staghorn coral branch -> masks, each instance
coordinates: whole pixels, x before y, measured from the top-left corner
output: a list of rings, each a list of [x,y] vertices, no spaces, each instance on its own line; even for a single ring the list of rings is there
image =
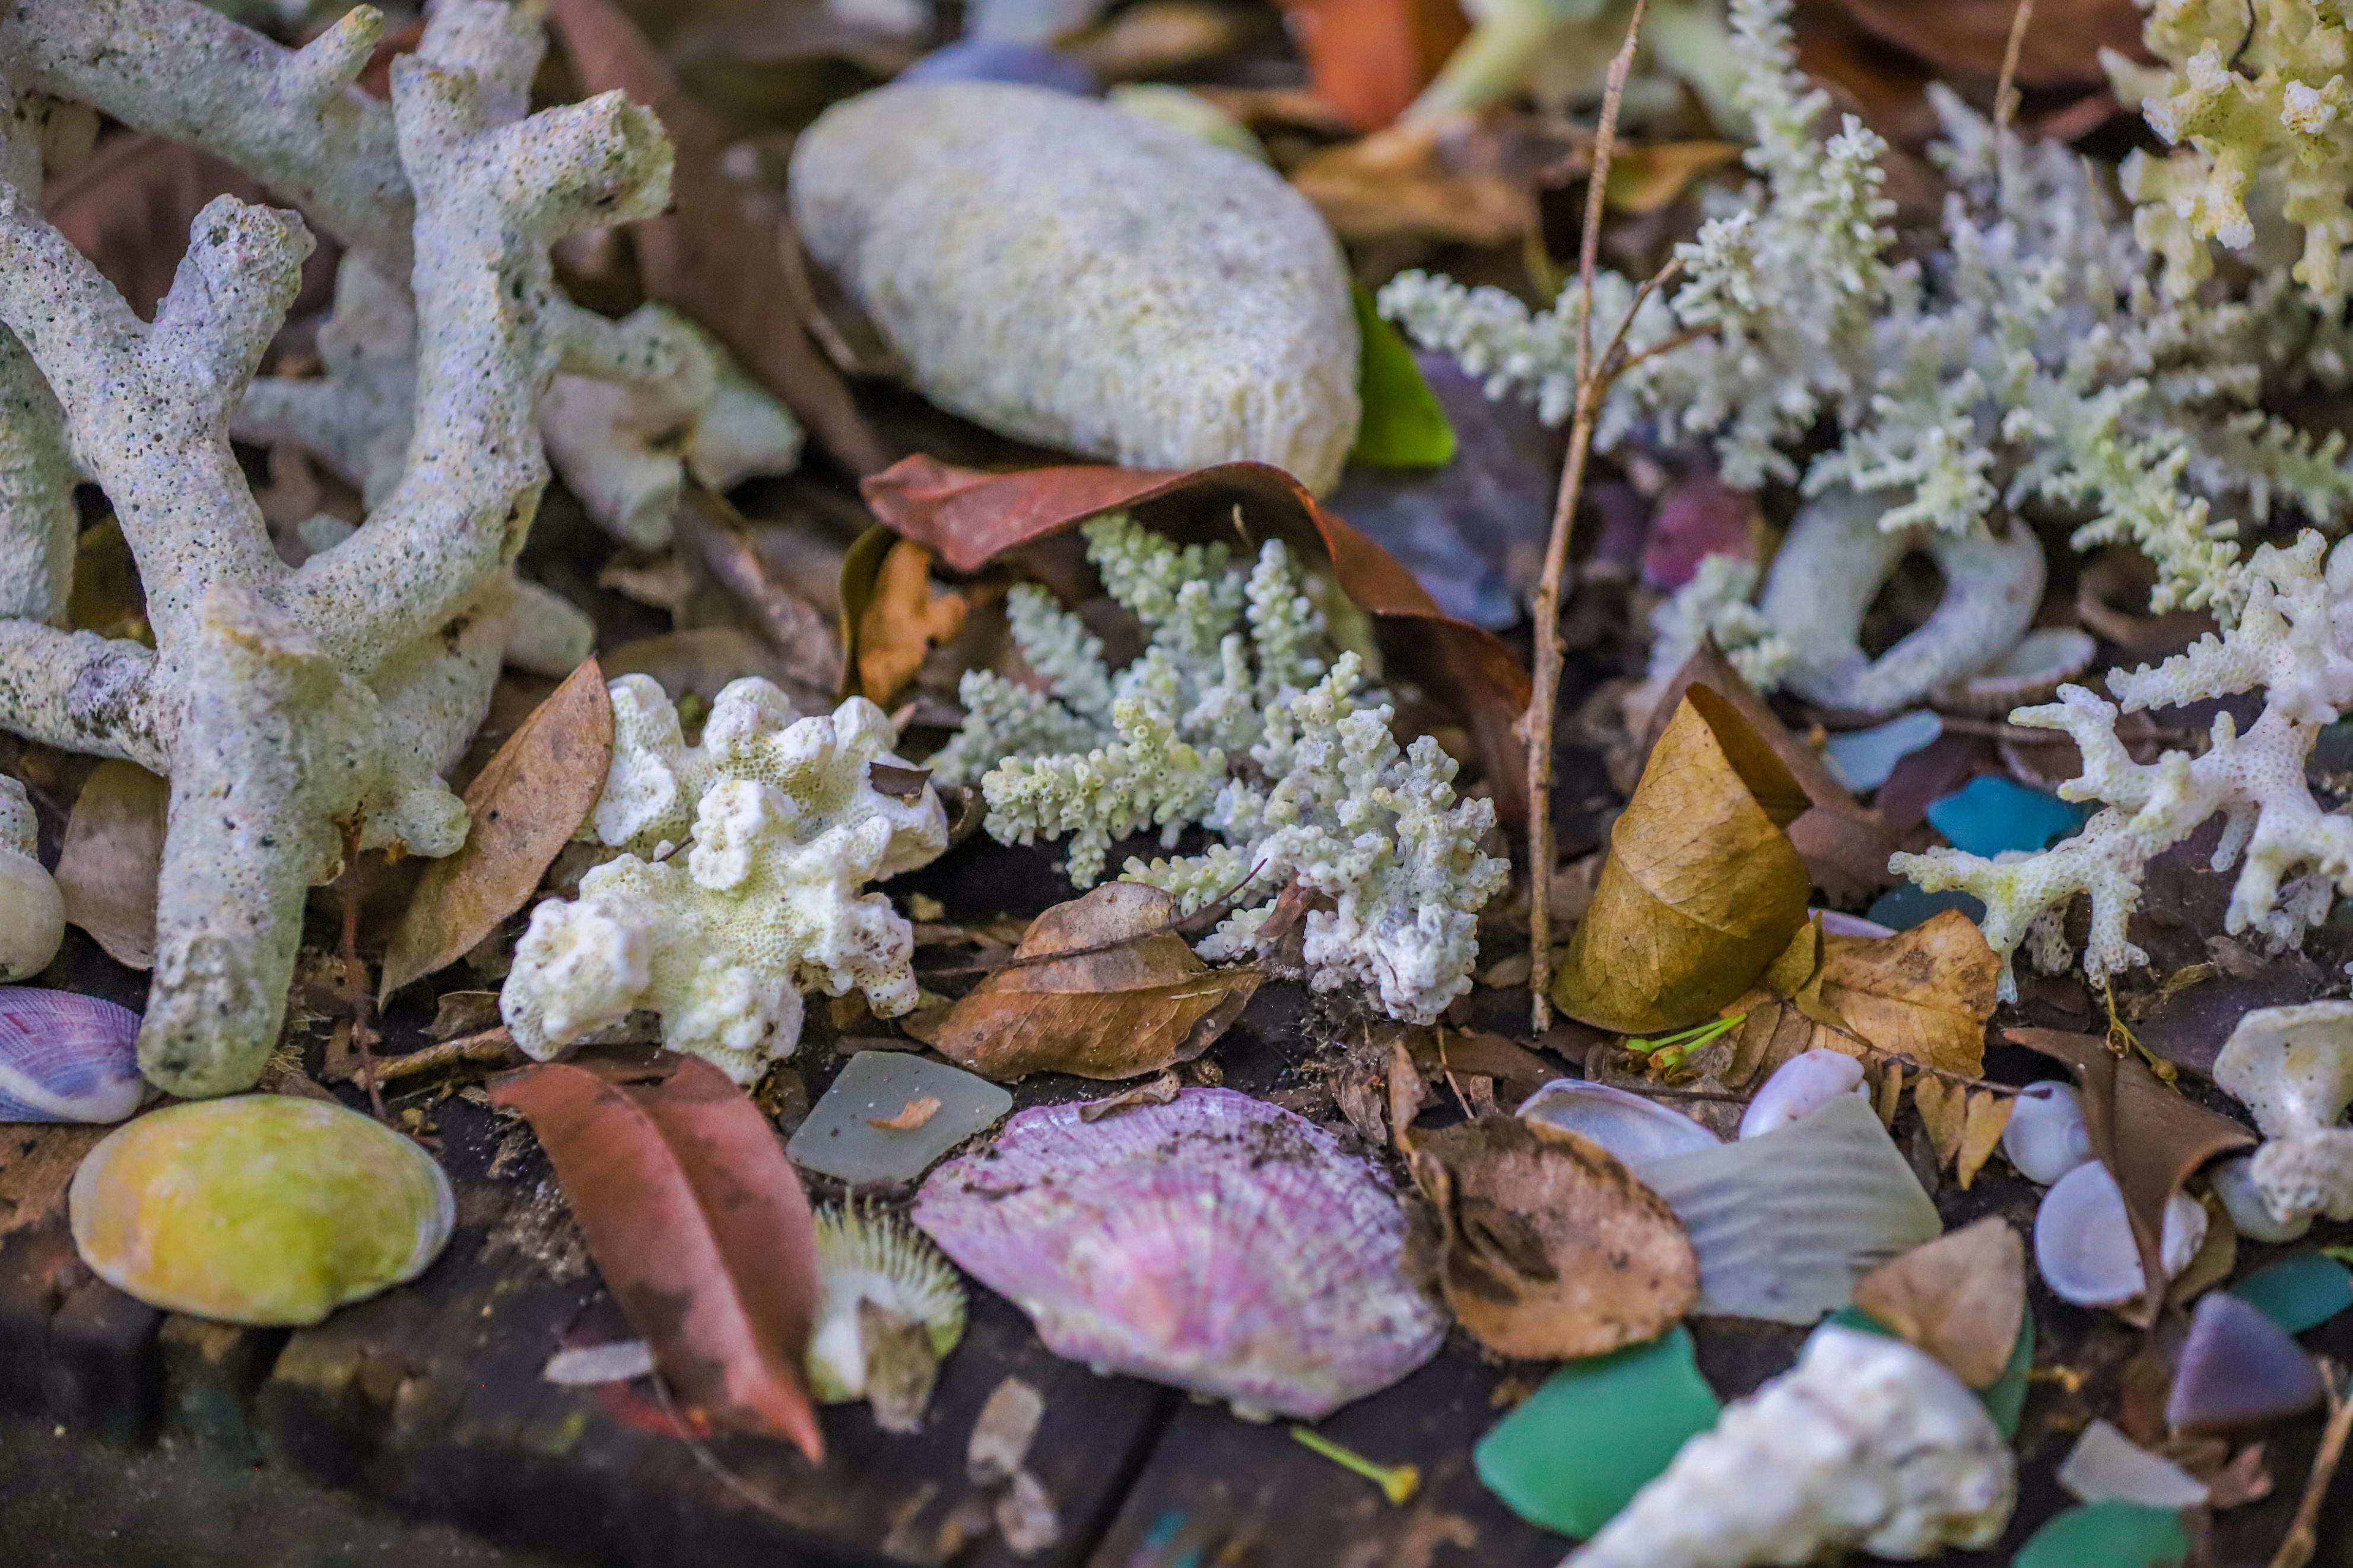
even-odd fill
[[[536,401],[562,358],[536,314],[554,295],[547,244],[598,223],[652,215],[667,202],[670,151],[652,118],[617,92],[534,116],[521,127],[481,128],[481,107],[472,79],[415,59],[395,62],[394,87],[405,154],[418,189],[417,423],[401,485],[352,541],[304,564],[285,591],[289,609],[340,663],[364,668],[457,611],[490,571],[511,562],[522,545],[547,474],[534,422]]]
[[[0,717],[8,728],[33,740],[69,751],[127,760],[161,774],[169,769],[170,724],[153,692],[154,654],[140,644],[86,632],[71,632],[30,620],[0,618]]]
[[[205,149],[244,169],[396,278],[408,270],[413,208],[388,107],[350,86],[382,34],[382,13],[361,5],[300,52],[287,49],[192,0],[12,0],[0,7],[0,58],[31,84],[58,96],[90,104],[133,127]]]
[[[290,216],[221,197],[207,205],[192,228],[191,244],[153,326],[142,324],[91,264],[41,217],[28,196],[10,186],[0,189],[0,315],[28,351],[64,409],[68,437],[116,505],[119,521],[142,568],[159,646],[185,645],[201,596],[215,583],[259,587],[280,571],[256,503],[227,445],[227,417],[295,291],[309,237]]]
[[[12,569],[0,574],[0,615],[62,624],[69,591],[78,520],[71,494],[79,474],[64,438],[61,410],[29,355],[11,333],[0,328],[0,556]]]

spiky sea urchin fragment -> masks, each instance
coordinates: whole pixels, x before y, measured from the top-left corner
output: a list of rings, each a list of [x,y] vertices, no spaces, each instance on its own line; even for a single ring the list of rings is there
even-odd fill
[[[816,1216],[816,1247],[819,1269],[819,1300],[806,1359],[812,1392],[826,1404],[868,1399],[884,1430],[905,1432],[918,1428],[938,1364],[959,1342],[966,1327],[967,1300],[959,1274],[935,1247],[901,1217],[854,1204],[824,1207]]]

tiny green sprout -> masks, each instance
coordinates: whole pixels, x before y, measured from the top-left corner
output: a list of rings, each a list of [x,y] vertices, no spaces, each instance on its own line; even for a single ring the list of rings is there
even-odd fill
[[[1382,1466],[1303,1425],[1293,1425],[1291,1434],[1302,1446],[1338,1465],[1377,1484],[1391,1505],[1401,1506],[1416,1494],[1421,1479],[1417,1465]]]
[[[1662,1070],[1671,1072],[1681,1068],[1691,1052],[1705,1046],[1738,1026],[1748,1015],[1744,1011],[1653,1038],[1628,1038],[1623,1042],[1626,1050],[1647,1055],[1658,1053],[1654,1058]]]

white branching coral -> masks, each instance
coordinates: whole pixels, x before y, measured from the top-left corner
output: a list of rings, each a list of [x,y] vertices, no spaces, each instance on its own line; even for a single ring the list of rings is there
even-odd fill
[[[850,698],[831,715],[798,718],[782,690],[757,677],[732,681],[716,698],[698,746],[685,743],[677,710],[649,677],[631,674],[610,684],[617,726],[607,785],[583,835],[626,852],[586,873],[577,900],[549,900],[535,909],[501,992],[501,1014],[519,1046],[539,1059],[638,1007],[659,1012],[667,1047],[703,1057],[747,1085],[796,1048],[802,1023],[802,990],[860,991],[877,1016],[895,1016],[916,1005],[912,926],[864,884],[926,863],[947,846],[945,814],[928,783],[905,797],[877,787],[870,773],[875,763],[902,768],[889,718],[864,698]]]
[[[554,289],[547,247],[565,234],[659,212],[667,202],[670,153],[658,124],[617,93],[523,117],[522,93],[544,46],[534,15],[485,0],[442,0],[414,54],[394,62],[389,108],[351,88],[382,31],[382,16],[363,6],[298,52],[280,48],[188,0],[27,0],[0,14],[0,61],[11,91],[78,98],[127,122],[218,152],[312,211],[390,276],[407,277],[416,326],[408,461],[361,529],[294,570],[280,563],[227,441],[230,421],[293,295],[310,237],[293,215],[220,198],[200,214],[173,287],[147,324],[38,213],[38,154],[13,113],[0,126],[0,318],[46,384],[50,400],[10,398],[9,422],[50,415],[85,470],[106,491],[139,567],[156,647],[58,629],[56,602],[0,622],[0,723],[36,740],[168,773],[173,790],[158,897],[157,962],[140,1047],[148,1077],[184,1096],[233,1092],[255,1080],[279,1035],[308,887],[333,877],[352,846],[446,855],[464,840],[467,815],[439,777],[480,721],[501,657],[521,647],[551,663],[586,652],[585,619],[549,626],[550,599],[521,592],[511,573],[548,475],[533,416],[548,381],[611,335]],[[14,514],[0,582],[56,560],[58,546]],[[0,483],[0,511],[21,498]]]
[[[1236,910],[1198,947],[1214,960],[1256,952],[1282,890],[1295,881],[1319,902],[1304,918],[1304,959],[1316,989],[1364,984],[1392,1016],[1427,1022],[1469,987],[1478,911],[1508,878],[1508,863],[1477,848],[1494,819],[1490,802],[1454,798],[1455,763],[1427,736],[1402,752],[1388,727],[1392,711],[1377,692],[1359,691],[1364,662],[1356,652],[1337,653],[1306,582],[1280,542],[1269,541],[1247,572],[1219,544],[1176,547],[1116,512],[1084,525],[1090,556],[1113,597],[1139,619],[1150,639],[1142,657],[1115,675],[1105,668],[1101,640],[1039,587],[1016,587],[1008,610],[1024,663],[1050,688],[1043,692],[988,671],[964,677],[966,724],[932,763],[943,783],[979,782],[987,805],[987,830],[1004,843],[1069,837],[1069,875],[1082,887],[1099,879],[1113,840],[1157,826],[1167,847],[1196,823],[1219,837],[1204,856],[1126,864],[1124,875],[1171,891],[1186,914],[1230,898]]]
[[[1898,1339],[1826,1325],[1811,1335],[1797,1366],[1725,1409],[1714,1428],[1687,1441],[1666,1470],[1564,1563],[1564,1568],[1738,1568],[1742,1564],[1806,1563],[1848,1548],[1902,1561],[1931,1556],[1948,1546],[1982,1550],[2000,1536],[2015,1504],[2015,1468],[2008,1445],[1976,1395],[1938,1361]]]
[[[1749,602],[1760,576],[1755,562],[1731,555],[1712,554],[1702,559],[1691,580],[1652,610],[1650,622],[1653,636],[1646,673],[1646,685],[1660,691],[1711,637],[1745,680],[1761,691],[1778,688],[1795,658],[1790,645]]]
[[[1825,143],[1812,131],[1827,102],[1793,75],[1784,0],[1733,0],[1733,32],[1747,70],[1741,91],[1757,131],[1747,162],[1761,178],[1679,251],[1690,276],[1668,300],[1651,294],[1626,334],[1636,360],[1612,387],[1597,438],[1602,447],[1644,426],[1667,441],[1710,440],[1730,481],[1796,480],[1809,495],[1841,489],[1883,502],[1879,526],[1913,536],[1982,533],[2000,512],[2030,509],[2076,521],[2075,547],[2129,542],[2158,566],[2153,605],[2235,610],[2238,518],[2265,522],[2282,504],[2329,523],[2353,500],[2353,480],[2336,437],[2316,441],[2259,406],[2266,383],[2343,379],[2340,337],[2282,277],[2263,276],[2239,298],[2173,299],[2157,286],[2158,263],[2067,148],[2000,135],[1946,90],[1931,89],[1946,135],[1937,154],[1954,183],[1945,211],[1946,250],[1916,263],[1891,260],[1875,137],[1852,120]],[[1554,420],[1567,413],[1581,290],[1536,313],[1500,290],[1407,273],[1382,291],[1382,308],[1424,344],[1452,352],[1498,395],[1525,393]],[[1606,273],[1596,280],[1596,341],[1609,342],[1635,298],[1626,280]],[[1828,414],[1841,438],[1801,468],[1789,448]]]
[[[2294,277],[2316,297],[2342,300],[2341,254],[2353,240],[2353,125],[2347,117],[2353,109],[2353,20],[2341,6],[2310,0],[2158,0],[2144,30],[2145,42],[2160,63],[2147,66],[2107,49],[2102,58],[2121,102],[2139,107],[2148,123],[2174,150],[2161,158],[2136,151],[2121,169],[2125,191],[2139,205],[2136,228],[2150,249],[2165,258],[2167,289],[2186,295],[2212,273],[2210,239],[2242,252],[2256,245],[2257,228],[2249,198],[2303,230],[2304,247]]]
[[[2036,853],[1998,862],[1947,847],[1893,858],[1890,869],[1929,890],[1964,889],[1985,903],[1984,933],[2005,964],[2000,994],[2015,997],[2010,955],[2031,936],[2042,968],[2063,968],[2069,958],[2058,921],[2076,892],[2090,895],[2091,926],[2083,964],[2095,983],[2147,960],[2126,934],[2150,860],[2220,813],[2227,823],[2211,861],[2217,872],[2241,865],[2224,921],[2231,932],[2255,929],[2276,943],[2291,943],[2325,913],[2334,894],[2353,892],[2353,817],[2324,812],[2310,793],[2304,768],[2318,732],[2353,701],[2353,551],[2342,544],[2323,561],[2326,541],[2308,531],[2290,547],[2261,546],[2245,565],[2246,601],[2236,625],[2153,668],[2108,673],[2113,703],[2079,686],[2062,686],[2057,703],[2013,710],[2011,723],[2066,731],[2083,755],[2084,773],[2059,789],[2064,798],[2105,803],[2079,835]],[[2241,735],[2228,712],[2215,716],[2209,748],[2200,755],[2168,751],[2151,764],[2136,763],[2113,729],[2119,711],[2200,702],[2260,689],[2267,698],[2263,714]]]

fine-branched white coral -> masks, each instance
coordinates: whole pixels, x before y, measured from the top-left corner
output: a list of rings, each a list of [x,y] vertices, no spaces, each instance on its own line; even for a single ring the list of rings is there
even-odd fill
[[[127,759],[170,777],[172,792],[158,898],[155,977],[140,1037],[142,1068],[156,1083],[185,1096],[236,1091],[255,1080],[279,1035],[308,887],[333,877],[352,847],[446,855],[464,840],[467,814],[439,776],[480,722],[502,656],[567,669],[587,646],[586,618],[518,585],[512,571],[548,476],[533,416],[558,370],[617,366],[617,327],[575,307],[555,289],[547,249],[566,234],[659,213],[668,200],[670,152],[657,122],[618,92],[525,116],[522,92],[545,46],[535,11],[482,0],[440,0],[415,53],[394,61],[388,106],[352,87],[384,30],[381,14],[362,6],[297,51],[281,48],[190,0],[29,0],[0,13],[0,66],[13,110],[0,122],[0,382],[9,437],[0,445],[8,618],[0,619],[0,725],[59,748]],[[87,102],[121,121],[214,151],[311,213],[385,278],[405,279],[415,326],[406,461],[361,528],[295,569],[281,563],[228,442],[230,423],[293,297],[310,235],[293,214],[220,198],[195,219],[186,257],[150,324],[40,215],[39,116],[16,109],[45,97]],[[69,450],[107,494],[138,565],[155,647],[61,630],[71,516],[11,482]]]
[[[2013,710],[2011,723],[2066,731],[2083,755],[2084,773],[2059,789],[2064,798],[2105,803],[2080,834],[2042,851],[1997,861],[1946,847],[1893,858],[1890,869],[1927,889],[1964,889],[1985,902],[1984,935],[2005,962],[2000,994],[2015,997],[2010,955],[2029,938],[2041,967],[2063,968],[2069,956],[2059,921],[2075,893],[2089,894],[2092,916],[2084,967],[2095,983],[2147,960],[2126,934],[2150,860],[2220,813],[2227,823],[2211,861],[2216,871],[2240,867],[2224,922],[2231,932],[2256,929],[2275,943],[2294,943],[2338,893],[2353,894],[2353,817],[2325,812],[2311,795],[2304,767],[2319,731],[2353,702],[2353,548],[2329,552],[2322,536],[2308,531],[2289,547],[2260,546],[2246,564],[2244,606],[2235,625],[2155,667],[2107,674],[2114,703],[2080,686],[2062,686],[2057,703]],[[2266,695],[2263,714],[2242,734],[2228,712],[2217,714],[2203,754],[2168,750],[2149,764],[2136,763],[2114,731],[2118,712],[2199,702],[2258,689]]]
[[[758,677],[732,681],[716,698],[698,745],[686,744],[677,710],[649,677],[631,674],[611,683],[616,740],[605,790],[583,834],[625,852],[586,874],[576,900],[548,900],[535,909],[501,992],[501,1013],[519,1047],[538,1058],[641,1007],[660,1013],[665,1046],[704,1057],[747,1085],[797,1045],[806,988],[840,996],[857,988],[879,1016],[902,1014],[916,1005],[912,926],[864,884],[928,862],[947,846],[945,814],[928,783],[908,798],[876,787],[872,764],[902,766],[889,718],[864,698],[851,698],[828,716],[797,717],[784,692]]]
[[[1198,947],[1213,960],[1258,952],[1279,893],[1295,881],[1317,900],[1303,922],[1304,960],[1315,989],[1363,984],[1392,1016],[1427,1022],[1469,988],[1478,910],[1506,881],[1509,864],[1478,848],[1494,818],[1489,801],[1455,799],[1455,763],[1428,736],[1401,750],[1389,729],[1392,708],[1361,686],[1362,657],[1335,651],[1304,582],[1280,542],[1268,542],[1250,570],[1229,563],[1223,545],[1177,547],[1114,513],[1085,525],[1089,553],[1112,596],[1141,621],[1150,639],[1143,656],[1115,675],[1105,667],[1101,640],[1040,588],[1017,587],[1009,607],[1017,644],[1045,692],[984,670],[964,678],[967,724],[933,761],[943,782],[979,781],[988,807],[987,831],[1005,843],[1069,837],[1069,874],[1082,887],[1099,879],[1112,840],[1157,826],[1166,846],[1197,823],[1217,837],[1204,855],[1126,864],[1124,875],[1169,890],[1187,914],[1230,897],[1236,909]]]
[[[2342,300],[2341,256],[2353,238],[2353,127],[2347,116],[2353,109],[2353,21],[2342,5],[2308,0],[2158,0],[2144,30],[2145,42],[2158,62],[2148,66],[2105,49],[2102,59],[2121,102],[2136,106],[2172,150],[2161,157],[2136,150],[2120,170],[2125,191],[2139,205],[2135,225],[2145,244],[2166,259],[2165,285],[2174,294],[2188,294],[2212,273],[2210,239],[2243,253],[2257,244],[2257,224],[2248,206],[2251,197],[2304,232],[2295,279],[2320,299]]]
[[[1936,154],[1950,177],[1943,251],[1915,261],[1894,259],[1876,136],[1852,119],[1825,142],[1813,129],[1828,102],[1795,75],[1785,0],[1733,0],[1732,32],[1745,66],[1740,95],[1757,132],[1746,162],[1758,177],[1742,197],[1723,196],[1694,240],[1680,248],[1686,281],[1646,299],[1626,335],[1634,361],[1610,389],[1597,437],[1602,448],[1641,428],[1667,442],[1707,440],[1730,482],[1796,481],[1809,496],[1844,490],[1880,503],[1879,527],[1913,537],[1983,535],[2008,512],[2073,521],[2076,548],[2129,542],[2158,567],[2152,605],[2235,610],[2238,521],[2265,521],[2283,505],[2323,523],[2339,517],[2353,494],[2338,437],[2313,439],[2261,406],[2264,387],[2308,379],[2342,384],[2341,337],[2283,274],[2261,274],[2237,294],[2174,298],[2158,285],[2161,262],[2103,192],[2095,172],[2063,147],[2003,135],[1942,89],[1930,89],[1946,134]],[[1381,307],[1425,345],[1451,352],[1497,395],[1528,394],[1553,421],[1569,411],[1583,292],[1577,285],[1538,313],[1500,290],[1408,272],[1384,289]],[[1593,286],[1595,341],[1607,343],[1632,308],[1632,285],[1605,271]],[[1837,421],[1837,444],[1802,463],[1795,448],[1825,415]],[[1970,672],[1950,668],[1912,695]]]

